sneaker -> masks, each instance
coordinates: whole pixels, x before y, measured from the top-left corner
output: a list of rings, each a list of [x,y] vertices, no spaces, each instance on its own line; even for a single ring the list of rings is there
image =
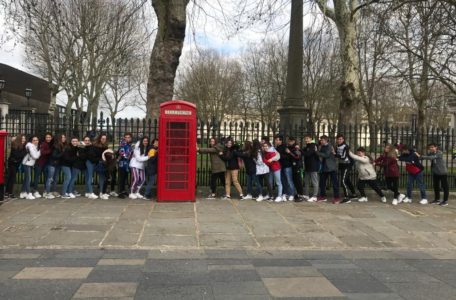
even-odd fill
[[[228,200],[232,198],[228,195],[226,195],[221,199],[226,200]]]
[[[8,197],[10,199],[16,199],[17,197],[13,194],[9,194]]]
[[[340,204],[341,203],[341,199],[339,198],[334,198],[332,202],[332,204]]]
[[[73,199],[76,198],[76,195],[72,194],[74,193],[69,193],[68,196]]]
[[[89,199],[98,199],[98,196],[93,193],[89,193],[88,196]]]
[[[341,204],[347,204],[351,203],[351,199],[347,197],[345,198],[341,201]]]
[[[283,194],[285,195],[282,195],[282,201],[285,202],[287,201],[287,195]]]
[[[305,195],[301,195],[300,197],[304,199],[303,200],[307,201],[308,199],[309,201],[310,197]]]
[[[30,200],[32,200],[37,199],[32,195],[34,194],[31,193],[27,194],[27,195],[25,199]]]
[[[348,197],[351,201],[355,201],[358,200],[359,197],[355,195],[351,195]]]
[[[34,193],[33,192],[33,196],[37,199],[42,197],[40,193],[37,191]]]
[[[136,194],[137,198],[140,199],[144,199],[144,195],[143,197],[139,192],[137,193]]]
[[[216,195],[214,194],[210,194],[205,198],[208,199],[215,199],[216,197]]]
[[[137,195],[133,193],[132,192],[129,196],[130,199],[137,199]]]
[[[55,198],[53,194],[51,193],[44,193],[44,198],[47,199],[54,199]]]
[[[258,202],[262,202],[264,199],[262,195],[259,195],[256,200]]]
[[[393,199],[392,204],[393,205],[398,205],[399,202],[398,199]]]
[[[60,197],[63,199],[70,199],[71,198],[69,194],[64,194]]]
[[[406,197],[404,194],[400,194],[398,197],[398,203],[402,203]]]
[[[288,199],[288,201],[294,201],[294,199],[295,201],[294,196],[290,196]]]
[[[79,192],[75,191],[74,190],[73,195],[77,196],[75,197],[80,197],[81,195]]]
[[[447,201],[443,201],[438,204],[443,207],[445,206],[448,206],[448,202]]]
[[[294,201],[295,202],[302,202],[308,199],[305,198],[305,196],[299,195],[298,196]]]
[[[285,201],[282,199],[284,198],[279,196],[275,198],[274,202],[279,203]]]
[[[412,203],[412,200],[410,198],[406,197],[403,199],[404,204],[405,203]]]
[[[56,192],[51,193],[56,197],[56,198],[61,197],[60,193]]]
[[[423,205],[424,205],[428,204],[428,200],[426,199],[422,199],[422,201],[421,199],[419,203]]]
[[[360,197],[358,200],[358,202],[368,202],[368,201],[367,197]]]
[[[26,199],[28,194],[25,192],[21,192],[19,198],[22,199]]]
[[[382,197],[381,200],[382,203],[387,203],[387,201],[386,197]]]
[[[263,200],[270,200],[270,196],[268,195],[267,195],[263,197]]]
[[[252,195],[250,194],[248,194],[240,199],[245,200],[249,200],[253,199]]]
[[[118,193],[114,192],[116,191],[111,191],[109,195],[113,197],[118,197],[119,196]]]
[[[327,200],[326,196],[320,196],[317,198],[317,202],[326,202]]]
[[[315,196],[311,197],[306,201],[309,202],[317,202],[317,197],[313,197]]]
[[[429,203],[431,204],[440,204],[440,200],[435,200],[431,202]]]
[[[109,195],[107,194],[100,194],[99,198],[100,196],[100,199],[104,200],[108,200],[109,199]]]

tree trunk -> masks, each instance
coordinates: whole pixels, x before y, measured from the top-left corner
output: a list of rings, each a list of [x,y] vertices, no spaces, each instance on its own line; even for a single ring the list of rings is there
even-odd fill
[[[186,23],[186,6],[190,0],[152,0],[152,5],[157,16],[158,22],[158,30],[150,60],[149,74],[147,92],[147,101],[146,106],[147,112],[146,117],[157,118],[159,113],[159,107],[161,103],[172,99],[175,76],[183,46],[185,37]]]

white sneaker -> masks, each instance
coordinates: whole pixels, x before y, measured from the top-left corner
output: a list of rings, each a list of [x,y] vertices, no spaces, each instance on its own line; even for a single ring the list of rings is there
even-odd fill
[[[282,197],[282,201],[285,202],[287,201],[287,195],[284,194]]]
[[[49,199],[53,199],[56,197],[51,193],[44,193],[44,198]]]
[[[257,199],[255,200],[258,202],[262,202],[264,199],[262,195],[259,195]]]
[[[63,199],[70,199],[71,197],[70,198],[69,194],[64,194],[60,197]]]
[[[307,201],[311,198],[309,196],[303,195],[302,194],[302,198],[306,201]]]
[[[423,205],[424,205],[428,204],[428,200],[426,199],[422,199],[422,201],[421,199],[419,203]]]
[[[412,203],[412,200],[410,198],[406,197],[403,199],[404,204],[405,203]]]
[[[77,196],[72,193],[67,194],[69,195],[69,197],[73,199],[76,198],[76,197]]]
[[[290,196],[288,199],[288,201],[294,201],[294,196]]]
[[[387,203],[387,201],[386,197],[382,197],[381,199],[382,203]]]
[[[61,197],[60,193],[56,192],[53,192],[53,194],[56,198]]]
[[[360,197],[358,200],[358,202],[368,202],[368,201],[367,197]]]
[[[317,202],[317,197],[311,197],[306,201],[309,202]]]
[[[398,199],[393,199],[392,204],[393,205],[398,205],[399,202]]]
[[[263,197],[263,200],[268,200],[271,198],[269,197],[271,196],[267,195]]]
[[[83,195],[87,198],[90,198],[91,193],[90,195],[90,193],[86,193]]]
[[[144,199],[144,195],[143,197],[139,192],[137,193],[136,194],[137,198],[140,199]]]
[[[129,196],[130,199],[137,199],[137,195],[133,193],[132,192]]]
[[[404,194],[400,194],[398,197],[398,203],[402,203],[406,197]]]
[[[243,200],[249,200],[253,199],[253,198],[251,194],[248,194],[241,199]]]
[[[283,202],[284,201],[283,198],[285,197],[281,197],[279,196],[275,198],[274,202],[279,203],[279,202]]]
[[[40,193],[37,191],[34,193],[33,192],[33,196],[37,199],[42,197]]]
[[[27,194],[26,199],[28,200],[32,200],[37,199],[32,195],[34,194],[31,193]]]
[[[109,199],[109,195],[105,194],[101,194],[99,195],[100,199],[104,200],[108,200]]]
[[[111,191],[109,195],[113,197],[118,197],[119,196],[118,193],[117,193],[114,191],[112,191],[112,193]]]
[[[21,192],[19,198],[22,199],[26,199],[28,194],[25,192]]]
[[[89,193],[88,196],[89,199],[98,199],[98,196],[93,193]]]

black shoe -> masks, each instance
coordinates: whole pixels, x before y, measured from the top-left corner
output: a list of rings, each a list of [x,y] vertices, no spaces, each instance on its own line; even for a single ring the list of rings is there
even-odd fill
[[[341,202],[341,204],[347,204],[351,203],[351,199],[349,198],[344,198]]]
[[[17,197],[13,194],[9,194],[8,197],[10,199],[16,199]]]
[[[448,206],[448,202],[447,201],[443,201],[438,204],[443,207],[444,206]]]
[[[122,193],[123,194],[120,194],[119,193],[118,198],[123,199],[127,198],[127,196],[126,195]]]
[[[303,196],[302,195],[298,195],[296,196],[295,197],[294,202],[303,202],[305,200]]]
[[[430,203],[431,204],[440,204],[440,200],[435,200]]]

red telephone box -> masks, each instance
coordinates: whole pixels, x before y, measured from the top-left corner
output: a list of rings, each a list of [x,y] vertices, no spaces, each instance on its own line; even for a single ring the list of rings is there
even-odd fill
[[[159,129],[158,173],[157,182],[157,201],[195,201],[196,175],[196,142],[197,128],[196,107],[193,103],[177,100],[162,103],[160,106]]]
[[[0,130],[0,201],[4,201],[4,186],[5,160],[5,140],[7,136],[7,132],[4,130]]]

